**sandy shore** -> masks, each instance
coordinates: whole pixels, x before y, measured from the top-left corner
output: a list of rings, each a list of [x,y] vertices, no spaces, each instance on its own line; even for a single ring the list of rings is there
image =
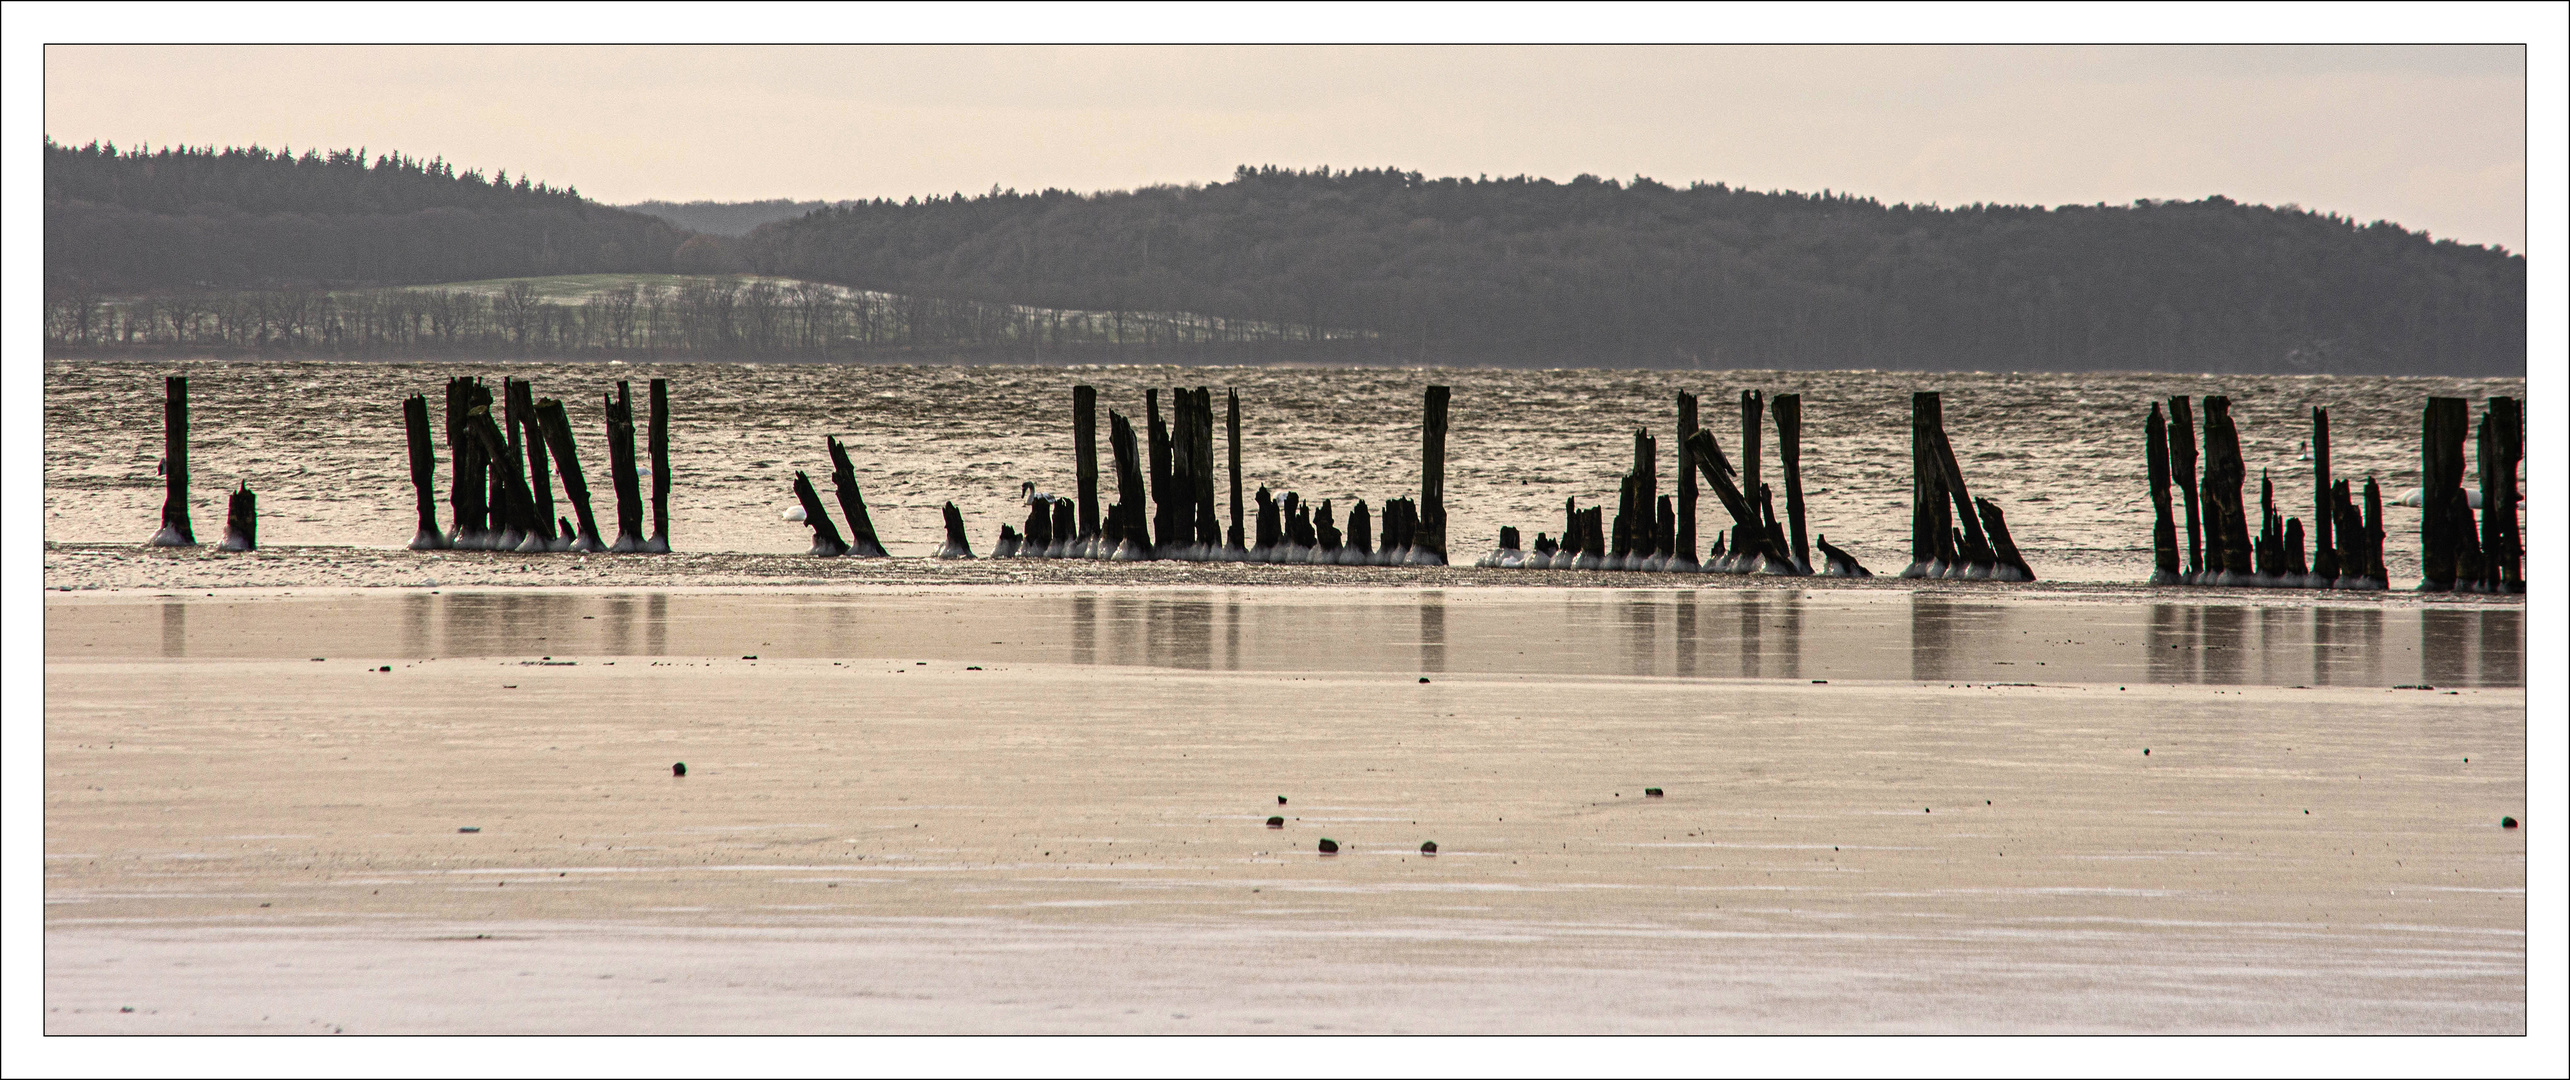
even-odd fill
[[[166,1031],[2525,1031],[2526,847],[2498,818],[2525,813],[2525,694],[2520,688],[2125,684],[2065,675],[1929,685],[1896,670],[1875,678],[1690,678],[1568,661],[1513,671],[1469,661],[1473,613],[1450,614],[1447,668],[1423,677],[1419,632],[1393,663],[1361,617],[1321,622],[1297,667],[1193,670],[1185,657],[1054,656],[956,644],[1026,598],[931,591],[949,611],[912,642],[805,635],[796,649],[706,649],[743,624],[807,628],[847,604],[771,592],[745,613],[689,619],[689,595],[670,596],[663,647],[519,649],[505,639],[431,660],[355,638],[326,654],[305,648],[346,597],[50,601],[46,677],[46,1019],[49,1032]],[[578,627],[613,596],[535,592],[518,601]],[[1416,620],[1417,596],[1277,592]],[[162,620],[186,612],[175,657]]]

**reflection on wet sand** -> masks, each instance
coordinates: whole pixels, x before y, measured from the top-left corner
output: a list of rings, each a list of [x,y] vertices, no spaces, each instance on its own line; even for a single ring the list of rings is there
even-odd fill
[[[1789,588],[1762,591],[1634,590],[1090,590],[1013,593],[582,593],[511,591],[71,604],[48,607],[49,660],[121,657],[374,657],[561,656],[927,658],[1113,665],[1194,670],[1480,672],[1659,678],[2359,686],[2522,686],[2524,609],[2492,604],[2314,606],[2162,601],[2137,603],[1987,601],[1930,594],[1809,593]]]

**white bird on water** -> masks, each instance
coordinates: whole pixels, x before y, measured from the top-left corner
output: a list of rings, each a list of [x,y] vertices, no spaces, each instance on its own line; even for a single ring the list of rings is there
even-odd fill
[[[807,520],[806,510],[798,504],[786,508],[780,515],[782,521],[799,523]]]

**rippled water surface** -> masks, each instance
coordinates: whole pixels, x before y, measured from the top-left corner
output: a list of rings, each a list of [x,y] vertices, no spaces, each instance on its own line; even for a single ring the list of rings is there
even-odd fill
[[[191,376],[195,523],[201,537],[219,535],[225,489],[244,480],[260,493],[262,544],[397,547],[411,538],[413,509],[399,402],[415,392],[439,401],[448,375],[521,376],[569,406],[600,518],[613,520],[600,397],[619,380],[672,380],[672,543],[689,551],[794,552],[810,545],[807,528],[780,520],[796,469],[826,477],[825,432],[848,441],[878,530],[895,556],[928,555],[942,538],[940,504],[955,501],[985,553],[1002,524],[1022,521],[1019,482],[1072,494],[1071,387],[1085,382],[1141,428],[1146,389],[1200,386],[1241,394],[1245,482],[1340,503],[1418,494],[1420,397],[1430,383],[1454,387],[1447,482],[1451,548],[1462,562],[1491,547],[1501,526],[1557,533],[1565,497],[1612,506],[1637,426],[1658,435],[1664,492],[1675,474],[1675,393],[1688,389],[1703,398],[1703,421],[1736,453],[1741,389],[1803,393],[1805,483],[1813,529],[1883,572],[1907,561],[1909,393],[1942,390],[1947,429],[1974,492],[2002,503],[2018,544],[2041,574],[2057,580],[2132,580],[2148,575],[2150,522],[2141,435],[2149,402],[2173,394],[2230,394],[2251,475],[2272,469],[2285,512],[2309,515],[2309,463],[2298,461],[2312,405],[2330,408],[2336,472],[2380,480],[2388,497],[2418,483],[2418,415],[2428,395],[2524,395],[2523,379],[1585,370],[869,366],[729,363],[664,364],[50,361],[45,372],[46,539],[57,542],[140,542],[158,526],[161,375]],[[2389,508],[2387,558],[2395,578],[2416,573],[2415,511]],[[1698,513],[1707,544],[1724,515],[1708,491]],[[1780,487],[1772,429],[1764,437],[1765,476]]]

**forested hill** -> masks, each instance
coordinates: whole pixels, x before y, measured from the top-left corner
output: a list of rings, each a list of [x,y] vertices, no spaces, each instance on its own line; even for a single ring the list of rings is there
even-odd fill
[[[695,201],[682,203],[657,200],[622,205],[618,208],[660,217],[683,230],[727,237],[741,237],[760,225],[801,216],[817,209],[838,204],[824,201],[803,201],[774,199],[748,202]]]
[[[1428,178],[1400,170],[1241,170],[1229,183],[1083,195],[1053,190],[844,204],[759,228],[738,246],[751,269],[893,292],[1097,310],[1174,310],[1367,332],[1356,348],[1400,360],[1561,365],[2033,370],[2137,369],[2278,372],[2520,374],[2526,369],[2526,263],[2522,256],[2321,213],[2209,199],[2114,206],[1891,206],[1851,195],[1750,192],[1712,183],[1676,188],[1652,181]]]
[[[361,150],[295,154],[250,148],[119,151],[112,145],[62,146],[47,138],[44,163],[45,264],[48,286],[111,291],[352,283],[407,284],[546,274],[667,271],[686,234],[661,219],[587,202],[576,191],[458,169],[448,162],[385,154],[369,160]]]

